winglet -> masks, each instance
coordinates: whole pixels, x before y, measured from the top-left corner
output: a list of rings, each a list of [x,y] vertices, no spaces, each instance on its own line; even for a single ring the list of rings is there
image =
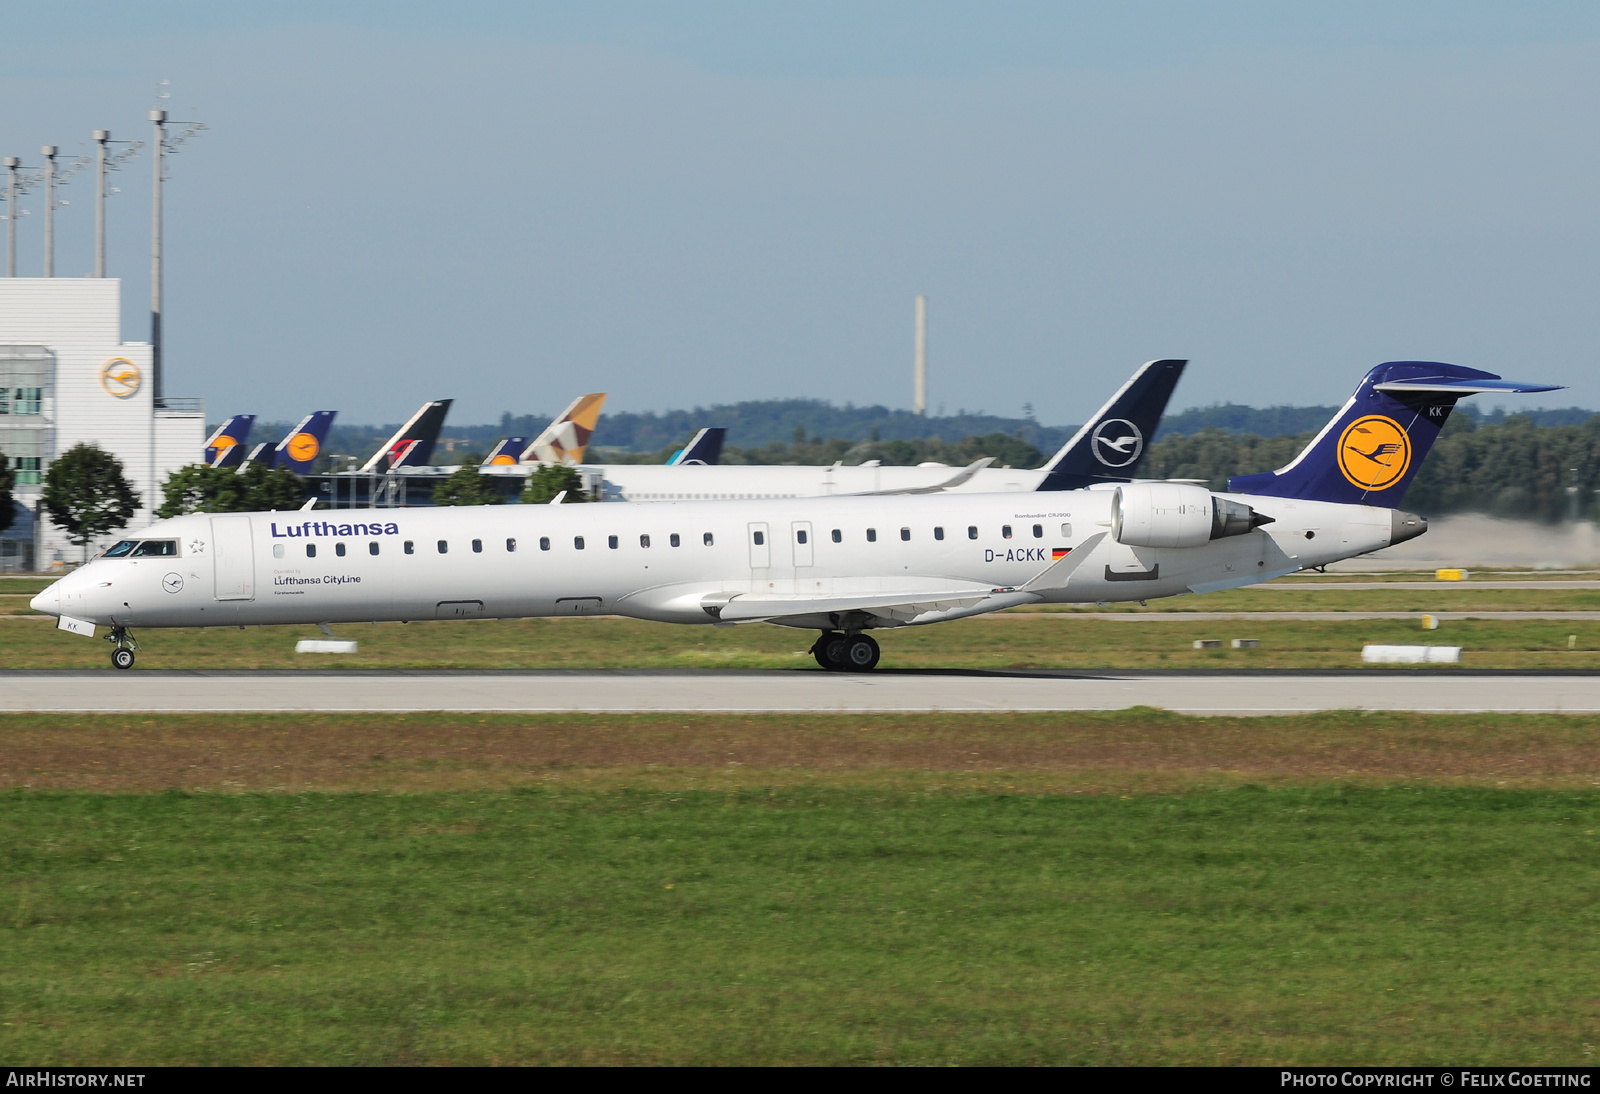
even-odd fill
[[[1099,532],[1087,538],[1067,554],[1020,587],[1019,592],[1045,592],[1064,588],[1075,571],[1109,533]]]

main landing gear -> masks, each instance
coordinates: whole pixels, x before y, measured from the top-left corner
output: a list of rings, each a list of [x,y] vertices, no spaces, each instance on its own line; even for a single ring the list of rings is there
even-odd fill
[[[113,645],[111,660],[115,669],[124,670],[131,669],[135,662],[135,652],[138,648],[136,640],[128,632],[126,627],[114,626],[106,637]]]
[[[845,635],[832,631],[824,631],[810,650],[821,668],[834,671],[869,672],[877,667],[881,655],[879,647],[875,640],[866,634]]]

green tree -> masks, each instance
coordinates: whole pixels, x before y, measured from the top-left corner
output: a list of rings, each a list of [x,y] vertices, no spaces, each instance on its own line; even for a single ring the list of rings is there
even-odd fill
[[[121,460],[95,445],[80,442],[54,460],[45,474],[41,505],[51,521],[67,533],[70,541],[84,548],[84,560],[87,561],[87,544],[127,525],[139,505],[139,497],[125,477]]]
[[[558,464],[542,465],[530,475],[519,500],[526,504],[547,504],[563,491],[567,492],[563,503],[576,503],[588,501],[579,472],[574,468]]]
[[[155,512],[158,517],[167,518],[198,512],[254,512],[298,509],[306,499],[306,488],[301,479],[292,472],[284,468],[270,470],[260,464],[248,464],[242,472],[232,468],[216,468],[195,464],[183,467],[169,475],[163,486],[164,502]]]
[[[11,527],[14,519],[14,505],[12,491],[16,475],[10,465],[10,461],[4,454],[0,454],[0,533]]]
[[[479,473],[477,464],[468,464],[461,467],[435,486],[432,495],[433,503],[438,506],[486,505],[498,504],[500,499],[490,478]]]

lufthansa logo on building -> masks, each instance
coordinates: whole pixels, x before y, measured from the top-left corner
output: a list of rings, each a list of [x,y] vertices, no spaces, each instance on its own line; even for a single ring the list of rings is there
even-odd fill
[[[320,450],[319,442],[315,436],[307,432],[300,432],[289,440],[287,446],[287,453],[294,461],[302,463],[307,462],[315,458]]]
[[[1365,490],[1384,490],[1395,484],[1408,470],[1411,457],[1411,443],[1405,430],[1391,418],[1379,415],[1370,415],[1358,419],[1347,427],[1340,437],[1337,454],[1338,466],[1348,481]]]
[[[1144,439],[1141,431],[1130,421],[1123,419],[1108,419],[1100,424],[1091,436],[1091,451],[1096,459],[1107,467],[1118,468],[1129,466],[1137,460],[1142,453]]]
[[[140,387],[142,378],[139,369],[130,361],[124,358],[113,358],[103,365],[100,374],[101,383],[107,392],[118,398],[128,398],[137,393]]]

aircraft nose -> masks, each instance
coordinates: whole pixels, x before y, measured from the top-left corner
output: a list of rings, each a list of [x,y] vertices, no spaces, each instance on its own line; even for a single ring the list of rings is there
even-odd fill
[[[31,599],[30,606],[33,610],[46,614],[60,616],[60,596],[57,581]]]

